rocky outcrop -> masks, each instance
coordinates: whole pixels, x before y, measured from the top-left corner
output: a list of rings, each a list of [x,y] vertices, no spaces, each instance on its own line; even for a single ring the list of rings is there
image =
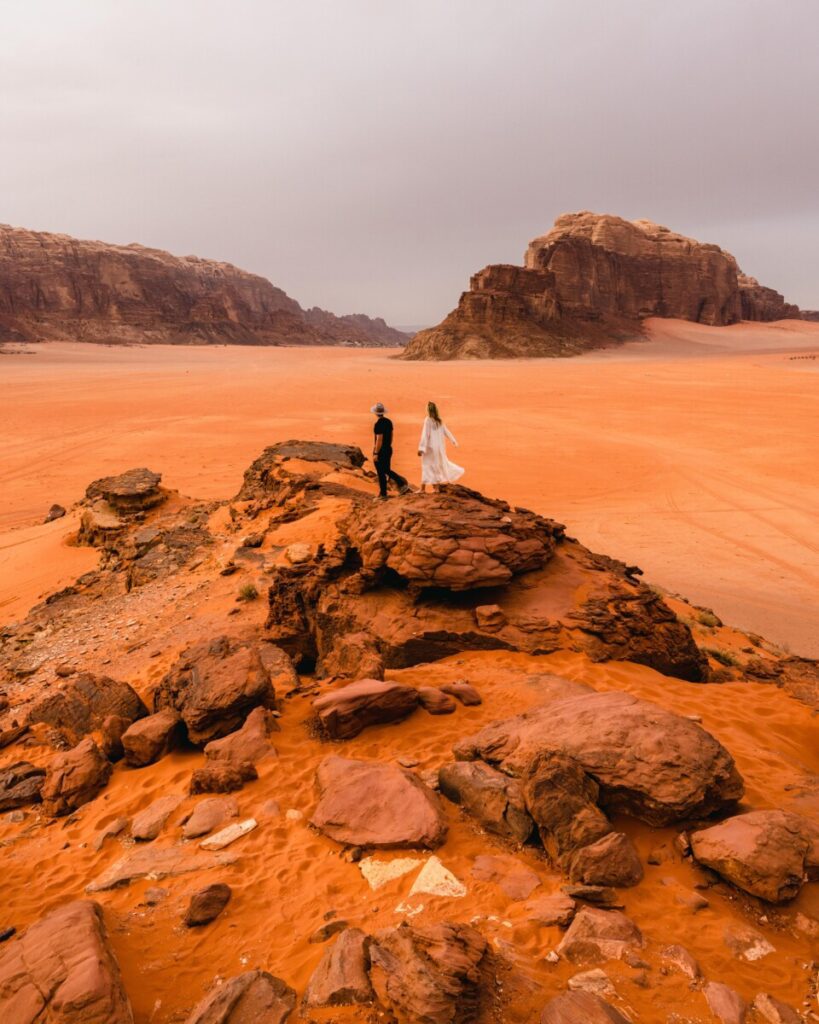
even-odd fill
[[[182,739],[184,732],[181,718],[173,708],[165,708],[136,722],[125,730],[121,737],[121,741],[125,762],[132,767],[141,767],[151,764],[166,755]]]
[[[120,1024],[133,1024],[133,1013],[123,986],[118,965],[109,944],[101,907],[96,902],[81,900],[66,904],[44,916],[0,951],[0,1019],[6,1024]]]
[[[185,1024],[261,1024],[284,1024],[295,1007],[297,993],[282,980],[264,971],[257,970],[247,972],[224,981],[220,980],[193,1010]]]
[[[276,751],[270,739],[271,735],[279,730],[277,719],[272,712],[262,707],[256,707],[248,716],[241,728],[220,739],[209,742],[205,747],[205,755],[208,761],[221,761],[238,762],[247,761],[254,764],[268,757],[276,757]]]
[[[525,843],[533,832],[533,822],[527,810],[519,782],[481,762],[456,762],[442,766],[438,774],[440,792],[449,800],[460,805],[488,831],[514,842]]]
[[[311,824],[336,842],[348,845],[388,849],[405,847],[436,848],[443,843],[448,830],[437,796],[410,772],[395,765],[330,756],[324,759],[318,769],[317,778],[320,799],[311,819]]]
[[[377,933],[369,949],[372,965],[370,977],[380,1004],[398,1020],[404,1024],[471,1024],[477,1019],[481,998],[481,969],[489,947],[479,932],[470,926],[443,921],[434,924],[416,925],[403,924]]]
[[[23,761],[14,763],[0,769],[0,813],[13,810],[28,804],[41,801],[41,792],[46,774],[45,769],[40,768],[28,762]]]
[[[171,708],[178,712],[184,722],[191,742],[201,744],[225,736],[240,727],[251,710],[258,706],[276,709],[276,682],[281,676],[290,682],[293,670],[279,652],[264,644],[258,645],[223,636],[208,642],[194,645],[186,649],[158,686],[154,694],[155,711]]]
[[[44,723],[64,732],[71,742],[76,743],[91,731],[101,729],[106,718],[113,715],[131,724],[147,714],[147,709],[135,690],[128,684],[103,676],[81,673],[58,690],[53,690],[35,702],[30,708],[27,718],[29,724]]]
[[[86,489],[86,499],[92,501],[103,500],[118,514],[127,514],[143,511],[162,503],[168,495],[159,487],[161,475],[145,468],[139,468],[126,471],[118,475],[102,478],[92,482]]]
[[[223,263],[191,256],[181,257],[135,244],[122,246],[0,225],[0,342],[59,340],[124,343],[330,344],[400,346],[409,336],[387,326],[383,321],[358,314],[339,317],[318,308],[307,310],[264,278]]]
[[[691,835],[691,847],[696,860],[715,871],[743,890],[768,901],[778,903],[793,899],[809,877],[819,879],[819,827],[796,814],[779,810],[759,810],[737,815]]]
[[[573,759],[599,788],[599,803],[604,810],[630,814],[656,827],[722,810],[743,796],[744,784],[731,755],[714,737],[689,719],[622,692],[588,694],[548,704],[518,716],[489,725],[479,733],[458,743],[453,752],[461,760],[482,760],[518,777],[528,774],[539,755],[558,754]]]
[[[674,317],[716,326],[735,323],[742,319],[769,320],[800,316],[798,307],[785,303],[780,295],[740,273],[735,258],[715,245],[697,242],[648,221],[630,221],[586,211],[559,217],[549,233],[532,241],[525,255],[525,266],[491,265],[473,276],[456,309],[438,326],[416,333],[405,352],[406,359],[486,358],[571,355],[641,335],[641,321],[649,316]]]

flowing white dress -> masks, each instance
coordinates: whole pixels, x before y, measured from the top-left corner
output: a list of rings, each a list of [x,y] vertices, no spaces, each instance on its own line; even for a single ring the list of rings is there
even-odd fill
[[[464,469],[449,460],[446,454],[446,441],[447,437],[457,448],[458,442],[443,423],[438,423],[429,416],[424,422],[418,448],[422,455],[422,484],[437,484],[454,483],[463,475]]]

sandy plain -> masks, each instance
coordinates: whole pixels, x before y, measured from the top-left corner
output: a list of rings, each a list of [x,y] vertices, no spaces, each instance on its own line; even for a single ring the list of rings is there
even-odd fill
[[[790,321],[714,329],[679,321],[648,321],[649,339],[577,359],[406,364],[383,350],[151,346],[126,348],[63,344],[30,346],[0,357],[0,622],[20,618],[34,602],[96,564],[94,553],[64,544],[77,525],[72,517],[40,525],[52,501],[70,507],[95,477],[143,464],[162,472],[165,485],[204,499],[222,497],[238,491],[243,470],[268,443],[289,438],[323,439],[356,443],[369,452],[372,402],[385,401],[397,426],[395,467],[417,481],[416,439],[428,397],[436,400],[462,447],[454,457],[468,469],[463,483],[564,521],[573,535],[592,548],[641,566],[648,580],[716,611],[726,622],[760,633],[802,655],[819,656],[819,548],[815,518],[819,505],[819,325]]]

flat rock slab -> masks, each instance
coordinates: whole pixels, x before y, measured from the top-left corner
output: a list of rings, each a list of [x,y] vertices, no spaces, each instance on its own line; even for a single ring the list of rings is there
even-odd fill
[[[446,822],[436,795],[410,772],[395,765],[354,760],[331,756],[323,760],[316,775],[320,798],[311,820],[314,827],[335,841],[347,845],[383,848],[419,847],[433,849],[443,844],[447,831]]]
[[[601,997],[591,992],[575,991],[563,993],[548,1002],[540,1018],[540,1024],[630,1024],[629,1020]]]
[[[0,956],[0,1020],[5,1024],[110,1024],[133,1024],[133,1013],[123,987],[118,965],[109,944],[101,907],[94,901],[80,900],[62,905],[33,924],[21,935],[3,947]]]
[[[180,875],[194,871],[209,870],[235,863],[237,856],[227,853],[210,853],[191,850],[183,846],[176,846],[168,848],[137,847],[108,868],[95,880],[86,887],[87,893],[105,891],[129,884],[139,879],[149,877],[154,880]]]
[[[296,994],[284,981],[263,971],[250,971],[216,984],[212,989],[193,1010],[187,1019],[186,1024],[284,1024],[296,1006]]]
[[[254,819],[250,818],[228,826],[215,834],[204,839],[199,844],[202,849],[215,851],[220,850],[230,845],[237,840],[255,829],[259,823]]]
[[[433,855],[426,862],[414,881],[408,895],[411,897],[416,895],[423,894],[447,898],[460,898],[467,895],[467,888],[457,877],[445,867],[438,857]]]
[[[182,833],[184,838],[191,839],[206,835],[223,824],[226,820],[239,817],[239,807],[234,797],[209,797],[198,802],[193,811],[184,823]]]
[[[399,857],[388,860],[366,857],[359,862],[359,868],[371,890],[376,891],[392,881],[421,867],[424,863],[424,859],[413,857],[409,858]]]
[[[123,512],[137,511],[153,507],[164,500],[165,494],[159,490],[162,475],[145,468],[135,468],[114,476],[104,477],[93,482],[86,488],[86,499],[93,500],[102,498],[118,511]]]
[[[169,794],[155,801],[133,818],[131,826],[131,837],[139,841],[151,841],[157,837],[168,819],[173,812],[186,797],[175,794]]]
[[[476,857],[471,872],[474,877],[481,880],[495,882],[510,900],[526,900],[540,884],[540,877],[516,858],[504,855],[481,855]]]
[[[597,962],[613,959],[620,959],[631,949],[642,948],[644,938],[638,927],[624,914],[615,910],[604,910],[585,907],[578,912],[556,951],[573,962]]]

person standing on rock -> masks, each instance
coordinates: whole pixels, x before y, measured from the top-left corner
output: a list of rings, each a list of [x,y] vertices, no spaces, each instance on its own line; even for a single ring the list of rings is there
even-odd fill
[[[392,469],[391,465],[392,451],[393,423],[386,415],[387,411],[383,403],[379,402],[370,408],[376,419],[374,425],[374,438],[373,459],[379,482],[379,493],[377,500],[386,500],[388,480],[392,480],[402,495],[411,490],[406,479]]]
[[[427,407],[427,415],[424,421],[417,454],[422,458],[422,470],[421,491],[425,493],[427,485],[431,485],[434,490],[439,490],[440,486],[456,482],[464,474],[464,469],[449,460],[446,453],[446,440],[448,439],[458,448],[458,443],[441,419],[436,403],[429,401]]]

